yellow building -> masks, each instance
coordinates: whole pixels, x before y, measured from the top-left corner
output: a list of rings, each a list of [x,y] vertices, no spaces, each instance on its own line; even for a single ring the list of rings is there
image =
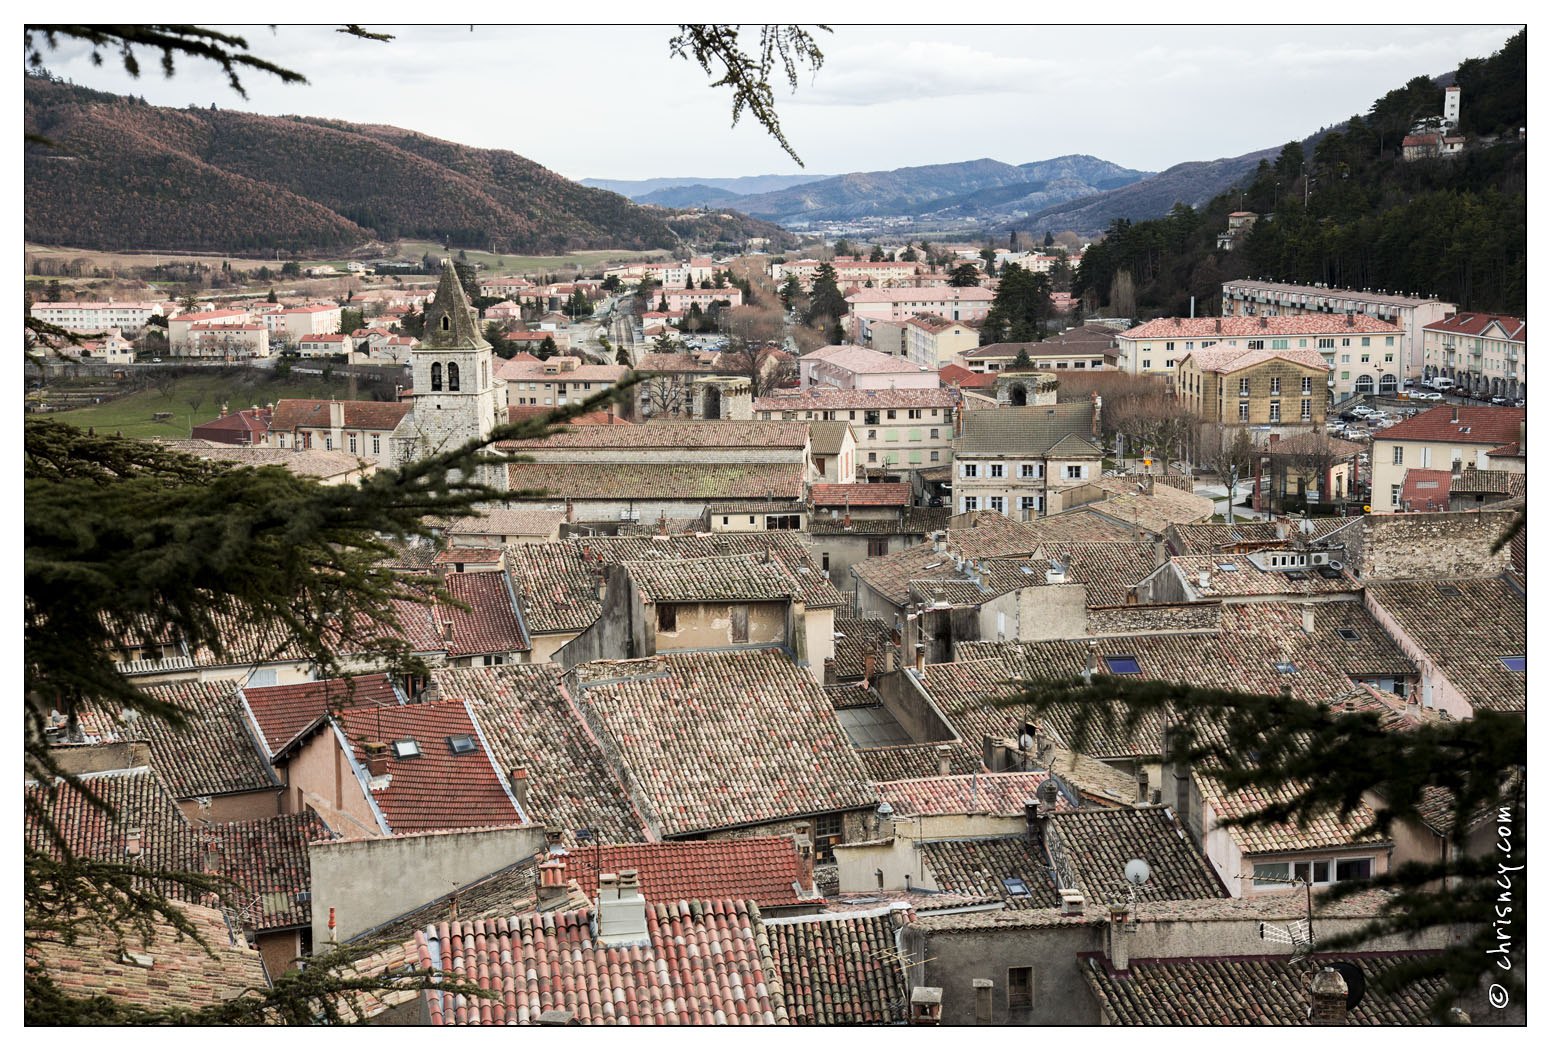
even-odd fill
[[[1318,351],[1307,349],[1273,350],[1215,346],[1209,349],[1186,352],[1176,368],[1176,396],[1205,422],[1234,426],[1269,427],[1273,433],[1290,434],[1320,426],[1325,419],[1326,383],[1330,368]]]

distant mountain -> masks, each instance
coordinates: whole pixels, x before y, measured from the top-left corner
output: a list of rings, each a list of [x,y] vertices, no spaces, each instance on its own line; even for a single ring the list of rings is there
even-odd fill
[[[746,196],[703,184],[677,186],[661,189],[633,198],[636,203],[666,207],[731,206],[743,200]]]
[[[1075,155],[1016,166],[987,158],[970,161],[842,175],[780,191],[743,197],[736,202],[740,210],[781,223],[828,220],[850,220],[870,216],[917,216],[936,213],[939,207],[958,210],[973,205],[969,198],[979,191],[1023,187],[1008,199],[1014,201],[1035,195],[1040,204],[1091,194],[1107,187],[1146,177],[1147,173],[1129,170],[1097,158]]]
[[[816,173],[799,173],[788,175],[766,175],[725,178],[699,177],[671,178],[656,178],[640,180],[617,180],[592,178],[579,180],[581,185],[615,192],[640,202],[648,195],[667,189],[696,186],[713,188],[732,195],[758,194],[782,190],[806,183],[827,179],[832,176]]]
[[[1252,174],[1262,159],[1274,161],[1281,150],[1279,146],[1232,158],[1179,164],[1142,180],[1098,194],[1067,199],[1032,212],[1025,223],[1013,218],[1002,222],[1000,229],[1015,228],[1065,230],[1069,229],[1086,236],[1102,233],[1116,217],[1136,221],[1164,216],[1178,201],[1199,208],[1216,196]]]
[[[101,249],[142,248],[233,252],[356,248],[377,241],[413,238],[511,253],[552,253],[584,248],[673,249],[690,230],[708,227],[699,214],[676,220],[673,213],[636,205],[620,195],[576,184],[510,151],[472,148],[403,129],[314,118],[274,117],[214,109],[171,109],[28,75],[24,90],[24,129],[49,141],[25,150],[24,230],[31,242]],[[745,216],[716,217],[709,227],[730,231],[750,224]]]

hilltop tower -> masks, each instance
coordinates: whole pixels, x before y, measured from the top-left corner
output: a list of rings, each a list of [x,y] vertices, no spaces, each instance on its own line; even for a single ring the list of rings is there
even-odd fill
[[[450,260],[444,260],[441,278],[433,300],[426,305],[424,338],[410,353],[414,407],[395,436],[396,462],[400,463],[456,448],[471,439],[487,436],[505,417],[506,402],[503,382],[496,377],[493,350],[480,334],[477,312],[468,299]]]
[[[1443,115],[1443,123],[1445,128],[1453,129],[1457,127],[1460,119],[1461,91],[1459,85],[1451,85],[1445,88]]]

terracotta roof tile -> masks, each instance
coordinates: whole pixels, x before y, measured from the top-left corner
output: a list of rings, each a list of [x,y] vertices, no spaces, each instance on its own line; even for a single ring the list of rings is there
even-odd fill
[[[816,507],[907,507],[912,503],[911,486],[907,483],[855,483],[851,484],[814,484],[810,489],[810,501]]]
[[[528,536],[553,537],[565,519],[564,511],[552,509],[520,507],[516,508],[491,508],[478,515],[462,517],[452,521],[444,532],[448,535],[472,534],[482,536]]]
[[[241,691],[241,699],[269,757],[276,755],[300,733],[332,708],[399,705],[405,703],[405,699],[385,673],[345,679],[333,679],[270,687],[247,687]]]
[[[782,601],[797,597],[799,589],[784,566],[773,558],[768,563],[755,553],[674,560],[625,561],[621,564],[646,602]]]
[[[238,681],[221,679],[204,682],[193,680],[143,687],[145,693],[186,713],[187,724],[179,728],[160,718],[141,718],[126,726],[95,709],[81,713],[82,731],[100,740],[146,740],[149,744],[152,764],[169,793],[179,799],[278,789],[280,785],[248,727],[237,696]]]
[[[642,660],[591,662],[575,669],[582,692],[576,701],[589,723],[616,748],[637,799],[662,835],[672,836],[871,806],[877,800],[822,690],[780,650],[741,650],[726,652],[679,653]]]
[[[832,668],[835,679],[843,682],[862,678],[865,674],[865,659],[869,654],[878,658],[875,667],[880,671],[884,666],[882,655],[889,645],[892,635],[892,626],[881,618],[869,617],[852,617],[836,615],[834,619],[835,651]]]
[[[331,830],[313,811],[241,821],[212,824],[205,832],[206,844],[213,845],[221,860],[216,867],[219,874],[237,883],[243,889],[239,907],[245,910],[243,920],[259,931],[305,926],[311,923],[311,877],[307,843],[335,838]]]
[[[908,1014],[909,992],[905,970],[899,953],[893,909],[830,917],[765,920],[764,927],[780,973],[781,986],[793,1025],[884,1025],[904,1023]],[[908,922],[912,915],[908,909],[901,909],[901,922]]]
[[[642,820],[634,811],[599,742],[578,715],[559,684],[556,665],[507,665],[496,667],[437,669],[431,677],[445,700],[465,700],[472,707],[498,769],[505,775],[520,767],[528,773],[529,799],[525,809],[533,820],[562,828],[564,843],[575,845],[577,829],[588,829],[596,839],[616,843],[642,840]]]
[[[737,462],[731,463],[514,463],[507,466],[510,489],[535,493],[546,499],[615,500],[670,500],[694,502],[771,497],[784,500],[800,500],[803,489],[803,465],[796,463]],[[746,443],[747,448],[763,444],[754,438]],[[607,428],[622,431],[626,428]]]
[[[958,399],[952,390],[907,388],[885,389],[843,389],[831,387],[811,387],[800,393],[768,395],[753,400],[752,409],[757,412],[785,413],[790,412],[799,413],[826,410],[853,410],[910,408],[925,409],[934,408],[945,410],[937,417],[929,417],[925,420],[896,420],[887,422],[901,426],[933,426],[950,426],[947,410],[958,403]]]
[[[745,421],[661,421],[630,428],[587,426],[569,427],[544,438],[505,442],[500,447],[528,451],[541,451],[609,449],[803,449],[809,444],[807,426],[794,424],[772,428],[765,424]]]
[[[1376,334],[1395,335],[1401,331],[1397,325],[1357,312],[1349,326],[1346,314],[1317,314],[1274,316],[1244,316],[1181,318],[1175,317],[1155,319],[1120,333],[1119,338],[1135,340],[1180,338],[1185,339],[1208,338],[1266,338],[1304,335]]]
[[[389,747],[386,785],[369,793],[392,833],[523,824],[524,820],[506,786],[504,775],[499,775],[466,704],[457,700],[397,707],[347,709],[337,716],[337,724],[350,744],[357,768],[366,775],[366,741],[378,741],[388,744],[408,738],[415,739],[421,754],[399,759]],[[474,750],[455,755],[447,738],[464,734],[474,737]]]
[[[1447,442],[1459,445],[1485,445],[1493,447],[1507,443],[1518,443],[1520,428],[1526,418],[1526,409],[1473,405],[1441,405],[1427,410],[1376,433],[1374,441],[1404,441]]]
[[[1527,709],[1526,672],[1509,670],[1500,658],[1527,656],[1527,604],[1524,594],[1503,580],[1492,578],[1427,581],[1370,582],[1366,590],[1367,601],[1394,621],[1423,650],[1422,657],[1436,667],[1474,709],[1524,713]]]
[[[438,603],[434,609],[445,634],[450,624],[450,638],[444,637],[445,648],[449,657],[516,653],[529,651],[529,641],[517,615],[510,579],[505,571],[446,573],[443,584],[453,599],[470,607],[464,610],[447,603]]]
[[[152,768],[142,767],[82,776],[86,787],[112,809],[110,814],[93,803],[80,790],[62,782],[47,787],[31,780],[25,784],[25,793],[54,824],[67,849],[79,856],[100,860],[126,861],[129,830],[139,829],[141,847],[134,863],[148,870],[202,871],[203,857],[189,823]],[[46,828],[31,815],[25,817],[25,833],[28,845],[53,855],[57,850]],[[180,900],[189,900],[189,892],[177,887],[168,887],[168,894]]]
[[[1039,788],[1050,776],[1046,771],[1025,772],[973,773],[960,775],[936,776],[883,783],[878,786],[879,795],[893,806],[897,815],[945,815],[968,814],[1024,815],[1026,804],[1036,800]],[[1058,809],[1072,809],[1072,802],[1063,796],[1057,802]]]
[[[392,431],[412,408],[412,403],[407,401],[339,401],[308,399],[281,399],[275,404],[270,427],[271,431],[289,433],[301,428],[327,428],[331,426],[331,404],[340,404],[345,427],[366,430]]]
[[[1060,907],[1061,895],[1042,847],[1022,835],[975,839],[928,841],[920,844],[923,858],[943,891],[978,895],[1002,901],[1008,909],[1046,909]]]
[[[1134,889],[1138,900],[1154,901],[1199,899],[1230,896],[1215,870],[1166,807],[1121,807],[1057,813],[1049,818],[1047,835],[1059,841],[1061,850],[1087,900],[1107,902],[1125,899],[1130,890],[1124,875],[1126,863],[1134,857],[1147,861],[1152,871],[1147,883]]]
[[[1308,1025],[1307,968],[1342,959],[1359,963],[1367,978],[1367,995],[1348,1015],[1347,1025],[1417,1026],[1431,1022],[1431,1002],[1444,990],[1443,978],[1416,979],[1392,992],[1380,984],[1388,971],[1434,954],[1418,952],[1345,952],[1337,954],[1313,954],[1306,963],[1293,963],[1288,955],[1131,959],[1128,974],[1118,976],[1097,953],[1080,956],[1079,968],[1110,1024],[1159,1026],[1258,1025]]]
[[[644,945],[612,948],[595,941],[592,910],[449,923],[415,933],[420,963],[504,995],[492,1000],[474,1000],[430,990],[424,994],[432,1025],[535,1024],[543,1011],[570,1010],[579,1024],[788,1024],[787,1011],[768,937],[753,902],[717,901],[647,905],[648,940]]]
[[[872,781],[876,783],[940,776],[940,760],[945,753],[948,758],[950,774],[968,774],[983,770],[980,757],[961,742],[951,742],[946,753],[939,752],[940,745],[947,742],[931,742],[923,744],[891,747],[857,748],[856,753]]]
[[[1503,331],[1497,338],[1518,342],[1527,342],[1527,323],[1525,319],[1506,315],[1464,312],[1424,326],[1424,331],[1434,331],[1476,337],[1484,336],[1495,324]]]
[[[598,892],[598,872],[617,873],[625,869],[636,869],[642,895],[650,902],[691,901],[730,899],[753,901],[762,909],[789,907],[821,901],[810,887],[802,889],[802,871],[793,837],[773,836],[703,841],[675,841],[655,843],[581,845],[564,856],[564,879],[575,879],[583,893],[595,898]]]

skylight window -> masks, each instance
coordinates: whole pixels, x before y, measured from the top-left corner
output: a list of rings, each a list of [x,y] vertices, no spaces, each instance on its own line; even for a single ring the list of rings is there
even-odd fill
[[[1133,656],[1125,655],[1104,656],[1104,661],[1109,672],[1115,675],[1140,675],[1139,661]]]
[[[1504,656],[1499,658],[1500,661],[1507,670],[1515,672],[1526,672],[1526,656]]]
[[[1031,893],[1027,885],[1023,879],[1015,877],[1007,877],[1002,880],[1004,887],[1009,895],[1020,897],[1032,897]]]
[[[1296,671],[1296,666],[1291,662],[1276,662],[1274,665],[1276,671],[1280,674],[1294,674]]]
[[[399,759],[417,757],[421,755],[421,750],[416,740],[412,738],[405,738],[393,741],[392,748],[394,756]]]
[[[455,734],[448,737],[447,742],[451,751],[455,755],[468,754],[474,752],[476,747],[472,735],[466,734]]]
[[[1352,642],[1356,642],[1361,638],[1356,630],[1349,628],[1338,628],[1336,632],[1338,636],[1345,641]]]
[[[1456,585],[1450,584],[1437,584],[1437,592],[1444,597],[1459,597],[1461,594],[1460,590]]]
[[[1223,572],[1236,572],[1239,570],[1235,562],[1219,562],[1217,565],[1217,569]]]

